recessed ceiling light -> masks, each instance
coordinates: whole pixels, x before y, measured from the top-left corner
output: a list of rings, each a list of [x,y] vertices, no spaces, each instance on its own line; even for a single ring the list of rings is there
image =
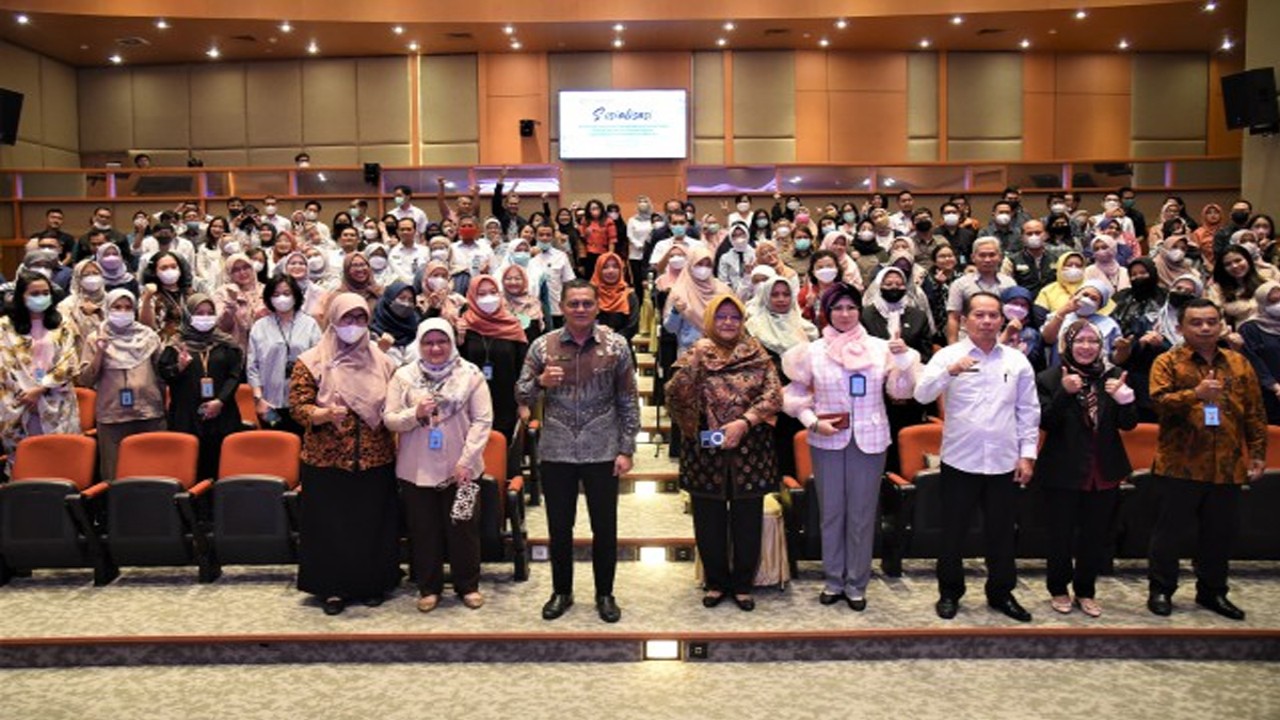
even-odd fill
[[[1211,0],[1203,5],[1203,10],[1206,12],[1214,12],[1217,8],[1217,3]]]
[[[210,47],[206,52],[207,57],[214,59],[218,59],[220,56],[220,50],[216,47]]]
[[[1031,47],[1031,41],[1028,39],[1023,39],[1019,45],[1022,49],[1027,49]]]
[[[314,40],[309,43],[307,47],[307,52],[310,54],[317,54],[321,51],[318,45]]]
[[[612,43],[613,48],[620,48],[624,46],[624,42],[622,38],[615,38]]]
[[[1076,20],[1085,20],[1088,16],[1088,12],[1082,9],[1077,11],[1074,15]]]
[[[286,20],[281,23],[278,27],[280,31],[284,33],[288,33],[292,32],[293,28],[291,24]]]
[[[15,18],[16,22],[21,25],[27,25],[30,21],[29,17],[25,14],[18,14]]]
[[[618,24],[613,25],[613,30],[616,32],[622,32],[625,30],[625,26],[620,23],[616,23]]]
[[[736,29],[736,25],[732,21],[724,22],[723,29],[727,32],[731,32]]]
[[[824,48],[830,46],[830,42],[826,37],[819,39],[819,45]]]
[[[511,25],[506,25],[503,29],[504,34],[511,35],[515,33],[515,28]]]
[[[1223,51],[1229,51],[1235,46],[1231,39],[1228,37],[1223,39],[1220,48]]]
[[[513,40],[510,45],[511,50],[519,50],[522,48],[522,44],[517,40]]]
[[[722,37],[718,38],[716,42],[718,46],[724,47],[723,46],[727,45],[727,39]]]
[[[155,21],[154,26],[158,29],[164,30],[169,28],[169,25],[165,19],[160,18]]]
[[[919,41],[919,48],[926,49],[930,47],[931,43],[929,39],[926,38]]]
[[[1129,42],[1125,39],[1121,39],[1118,43],[1117,47],[1121,50],[1127,50],[1130,46]]]
[[[835,28],[842,30],[848,27],[848,22],[845,18],[840,18],[835,21]]]
[[[964,17],[960,15],[956,15],[951,18],[951,24],[956,25],[961,25],[964,21]]]
[[[416,52],[420,49],[420,45],[417,41],[413,41],[408,44],[408,49],[412,52]]]
[[[124,60],[122,56],[118,54],[113,54],[107,59],[113,64],[122,64]]]
[[[403,35],[404,29],[401,25],[397,25],[392,27],[392,32],[397,35]]]

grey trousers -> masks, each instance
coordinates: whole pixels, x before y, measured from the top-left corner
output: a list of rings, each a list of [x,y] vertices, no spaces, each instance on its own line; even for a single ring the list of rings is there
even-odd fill
[[[826,593],[842,593],[851,598],[863,598],[869,582],[880,484],[886,457],[885,453],[865,454],[858,447],[853,438],[842,451],[811,448],[821,519],[822,555]]]
[[[115,479],[120,443],[129,436],[141,433],[162,431],[166,430],[166,419],[162,416],[154,419],[111,423],[97,423],[97,440],[101,480],[110,481]]]

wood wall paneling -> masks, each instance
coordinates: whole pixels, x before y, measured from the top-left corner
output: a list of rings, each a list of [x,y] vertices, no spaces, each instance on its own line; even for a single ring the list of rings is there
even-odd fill
[[[545,163],[550,157],[549,142],[550,109],[547,55],[540,53],[523,54],[488,54],[481,56],[483,94],[480,99],[482,109],[481,162],[489,164]],[[529,138],[520,137],[519,121],[526,118],[535,120],[534,136]]]
[[[686,90],[688,99],[692,102],[693,53],[682,51],[667,52],[624,53],[615,55],[612,61],[612,84],[615,89],[679,89]],[[634,199],[640,195],[664,199],[680,195],[685,160],[620,160],[613,162],[612,196],[624,209],[624,215],[629,215],[633,210]]]

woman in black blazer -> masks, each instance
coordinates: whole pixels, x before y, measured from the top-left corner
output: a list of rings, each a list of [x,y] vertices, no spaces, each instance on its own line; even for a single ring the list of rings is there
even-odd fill
[[[1049,523],[1047,583],[1053,609],[1064,614],[1072,612],[1073,604],[1067,590],[1070,581],[1075,593],[1075,602],[1087,616],[1098,617],[1102,611],[1094,596],[1095,584],[1103,556],[1106,537],[1116,506],[1119,484],[1132,470],[1119,431],[1132,429],[1137,423],[1133,390],[1125,384],[1126,372],[1104,364],[1101,335],[1088,321],[1076,320],[1066,331],[1061,363],[1037,374],[1037,388],[1041,407],[1040,426],[1045,436],[1032,482],[1041,484]],[[1072,565],[1073,539],[1077,550],[1074,571]]]

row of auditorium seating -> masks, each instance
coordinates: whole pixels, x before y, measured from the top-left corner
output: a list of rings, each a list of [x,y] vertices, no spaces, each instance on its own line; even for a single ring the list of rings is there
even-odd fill
[[[197,478],[198,442],[194,435],[169,432],[144,433],[128,437],[120,445],[116,481],[95,483],[96,441],[91,435],[47,435],[28,438],[19,444],[10,480],[0,487],[0,586],[15,576],[46,568],[93,568],[95,585],[111,583],[122,566],[196,566],[201,583],[219,578],[222,566],[296,563],[302,490],[299,484],[300,439],[293,434],[269,430],[248,430],[230,435],[223,444],[217,478]],[[487,562],[511,561],[517,582],[528,578],[528,550],[524,516],[523,477],[507,475],[507,442],[500,433],[492,432],[485,450],[485,475],[481,478],[480,511],[482,559]]]
[[[886,473],[882,481],[874,551],[886,576],[900,576],[903,558],[934,558],[939,554],[944,507],[941,501],[939,459],[944,424],[937,421],[902,429],[897,438],[900,473]],[[1108,537],[1108,567],[1115,558],[1145,558],[1159,503],[1158,482],[1152,480],[1151,469],[1155,454],[1158,425],[1144,423],[1121,435],[1134,472],[1120,486],[1120,497]],[[1280,560],[1280,485],[1280,427],[1269,427],[1267,470],[1260,480],[1244,485],[1240,524],[1232,558],[1244,560]],[[821,558],[820,518],[806,431],[799,432],[794,440],[798,478],[784,477],[782,496],[787,522],[788,548],[791,561]],[[1044,496],[1035,482],[1021,489],[1016,519],[1016,551],[1019,558],[1045,558],[1047,545],[1047,527],[1044,511]],[[964,557],[981,557],[983,546],[980,512],[976,514],[963,545]],[[1183,545],[1183,557],[1190,557],[1194,547],[1194,528],[1188,528]]]

